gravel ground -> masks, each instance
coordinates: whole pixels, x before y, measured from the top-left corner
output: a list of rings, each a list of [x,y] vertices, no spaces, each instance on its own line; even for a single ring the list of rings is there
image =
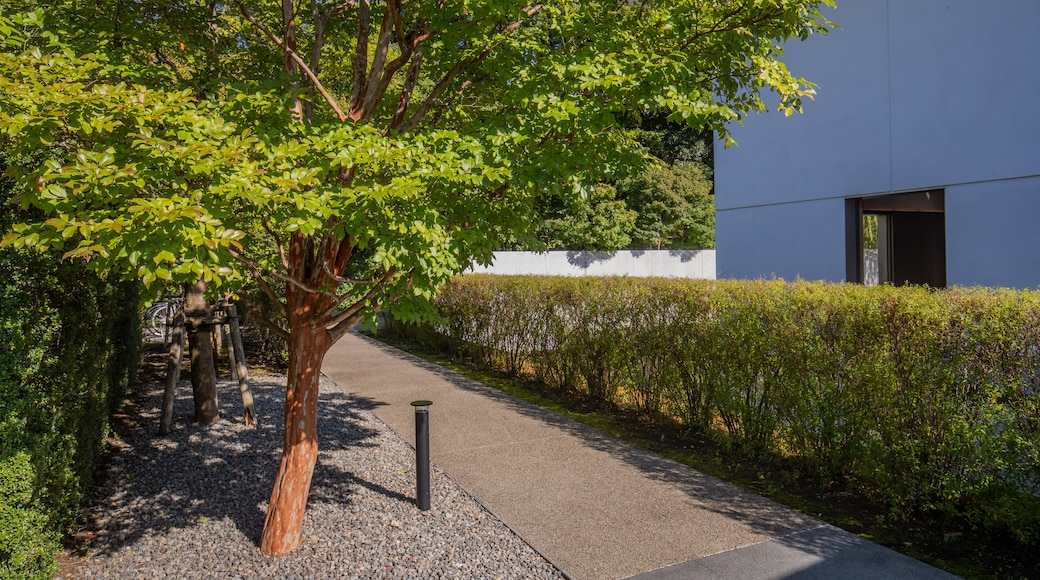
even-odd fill
[[[422,513],[414,506],[414,449],[331,381],[323,381],[319,422],[320,457],[315,471],[303,529],[304,541],[291,555],[278,558],[261,556],[257,545],[281,449],[284,377],[260,377],[252,382],[261,427],[250,429],[240,424],[241,408],[236,383],[220,382],[221,421],[208,427],[191,424],[190,385],[180,385],[173,433],[167,437],[156,436],[163,387],[157,383],[141,387],[134,412],[119,418],[119,436],[108,472],[88,505],[90,524],[78,534],[84,555],[66,566],[65,578],[560,578],[561,573],[434,466],[432,473],[432,509]]]

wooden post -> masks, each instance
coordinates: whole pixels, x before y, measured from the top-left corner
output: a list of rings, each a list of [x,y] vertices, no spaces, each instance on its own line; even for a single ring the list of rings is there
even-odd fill
[[[222,326],[224,325],[218,323],[212,327],[211,334],[214,352],[213,359],[214,370],[215,376],[220,377],[220,356],[223,345],[222,336]]]
[[[238,380],[238,376],[235,353],[234,349],[231,344],[229,337],[230,329],[230,323],[219,325],[222,342],[226,345],[230,372],[232,379],[237,382]],[[224,302],[221,306],[227,314],[228,305]]]
[[[170,345],[167,372],[159,430],[159,435],[168,435],[171,430],[176,386],[180,378],[186,333],[184,323],[184,314],[182,310],[178,310],[173,320],[173,328]]]
[[[254,409],[253,397],[250,389],[249,380],[236,305],[228,304],[226,311],[231,337],[231,344],[229,349],[229,357],[233,350],[234,355],[230,362],[235,369],[242,399],[244,414],[244,423],[248,426],[257,426],[257,421]]]

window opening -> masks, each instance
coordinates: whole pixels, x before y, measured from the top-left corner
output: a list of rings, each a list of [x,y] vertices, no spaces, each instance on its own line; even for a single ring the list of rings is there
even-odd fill
[[[855,275],[855,281],[869,285],[889,283],[894,285],[917,284],[941,288],[946,286],[946,266],[944,193],[941,189],[924,192],[888,195],[850,200],[858,219],[851,219],[848,223],[859,231],[849,237],[849,260],[856,260],[859,264],[849,264],[849,273]]]

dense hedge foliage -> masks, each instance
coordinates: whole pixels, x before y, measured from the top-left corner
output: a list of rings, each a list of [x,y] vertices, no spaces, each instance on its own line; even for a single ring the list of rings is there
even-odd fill
[[[867,494],[899,518],[924,513],[957,518],[981,529],[1010,532],[1026,543],[1040,538],[1040,292],[974,289],[934,290],[813,283],[466,276],[455,279],[436,300],[446,323],[424,336],[500,370],[535,376],[549,386],[604,403],[634,407],[653,417],[667,417],[756,458],[784,458],[826,482],[836,481]]]
[[[108,284],[76,263],[61,263],[55,256],[30,254],[0,249],[0,578],[51,578],[57,571],[55,556],[60,549],[60,537],[70,524],[97,462],[111,411],[125,393],[136,368],[140,338],[137,309],[138,299],[136,284]],[[12,207],[5,203],[0,228],[5,231]]]

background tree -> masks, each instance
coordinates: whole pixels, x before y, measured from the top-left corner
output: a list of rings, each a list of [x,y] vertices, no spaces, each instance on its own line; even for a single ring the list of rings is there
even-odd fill
[[[628,208],[624,200],[617,199],[615,186],[606,184],[597,184],[584,195],[563,197],[556,195],[535,202],[541,219],[536,235],[546,249],[562,249],[596,251],[612,251],[628,247],[632,240],[630,234],[635,226],[637,213]]]
[[[668,121],[668,111],[644,112],[640,119],[623,121],[622,125],[633,128],[633,135],[652,163],[641,173],[621,179],[615,184],[598,184],[589,194],[565,200],[558,196],[540,196],[533,205],[538,218],[537,241],[527,244],[513,239],[503,247],[535,250],[550,249],[617,251],[624,248],[645,249],[701,249],[714,247],[714,202],[712,192],[713,134],[680,122]]]
[[[713,167],[713,144],[714,136],[711,130],[671,120],[669,111],[657,111],[644,112],[632,125],[636,132],[636,139],[646,148],[648,153],[668,165],[684,162],[702,164],[709,168]]]
[[[631,233],[632,241],[631,247],[645,249],[701,249],[714,247],[714,199],[711,193],[713,186],[708,168],[704,164],[679,161],[673,165],[661,165],[649,168],[637,176],[623,180],[618,185],[618,191],[625,204],[637,214]]]
[[[618,118],[639,111],[668,109],[671,120],[725,131],[725,123],[763,108],[760,91],[776,91],[782,109],[795,110],[812,89],[780,63],[780,41],[827,30],[817,6],[830,0],[679,1],[660,6],[611,0],[541,4],[466,0],[403,6],[398,0],[305,3],[235,0],[233,4],[154,2],[165,35],[153,60],[121,59],[127,43],[112,43],[106,16],[40,24],[42,17],[0,19],[0,131],[9,150],[46,152],[44,163],[12,168],[19,204],[37,207],[47,219],[14,225],[2,244],[15,247],[62,248],[65,257],[142,280],[145,285],[202,280],[224,292],[255,284],[276,306],[282,320],[267,322],[288,341],[289,363],[283,452],[260,541],[264,554],[285,554],[297,545],[317,450],[318,373],[327,348],[364,318],[384,308],[404,318],[429,316],[428,300],[442,283],[474,261],[488,262],[492,248],[509,233],[528,231],[534,195],[578,193],[595,183],[614,181],[642,158]],[[130,19],[125,22],[135,32],[151,21]],[[93,47],[86,32],[104,30]],[[197,39],[204,51],[188,50]]]

